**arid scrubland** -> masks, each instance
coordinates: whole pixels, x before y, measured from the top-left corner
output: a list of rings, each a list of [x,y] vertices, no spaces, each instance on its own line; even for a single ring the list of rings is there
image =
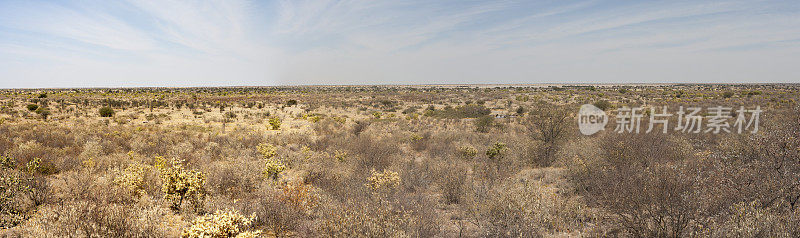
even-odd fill
[[[562,237],[800,237],[800,88],[796,85],[641,85],[631,86],[491,87],[367,87],[183,88],[2,90],[0,96],[0,224],[3,237]],[[579,134],[575,116],[581,104],[592,103],[613,117],[620,107],[714,107],[762,107],[758,133],[719,133],[643,132],[649,118],[644,117],[642,133],[615,133],[612,125],[592,137]]]

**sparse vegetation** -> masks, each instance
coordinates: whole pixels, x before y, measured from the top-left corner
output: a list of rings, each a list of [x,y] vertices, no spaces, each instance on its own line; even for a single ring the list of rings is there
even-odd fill
[[[595,86],[521,87],[457,87],[433,86],[180,88],[0,90],[0,215],[1,235],[28,237],[797,237],[800,232],[800,168],[799,157],[800,110],[797,85],[746,85]],[[621,108],[644,105],[656,108],[667,105],[673,114],[679,105],[701,107],[732,106],[732,124],[740,104],[751,110],[757,104],[763,112],[758,133],[728,133],[644,133],[651,116],[642,112],[641,133],[615,133],[612,127]],[[606,111],[610,125],[593,136],[580,135],[575,116],[581,104],[590,103]],[[677,123],[674,116],[668,123],[672,129]]]

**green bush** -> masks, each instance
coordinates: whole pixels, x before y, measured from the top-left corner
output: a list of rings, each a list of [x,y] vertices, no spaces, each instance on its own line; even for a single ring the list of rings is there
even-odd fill
[[[725,91],[727,92],[724,92],[722,96],[725,98],[732,98],[730,97],[734,96],[734,92],[729,91]]]
[[[29,104],[25,107],[30,111],[34,111],[40,107],[36,104]]]
[[[109,107],[103,107],[99,109],[99,113],[101,117],[112,117],[115,113],[113,109]]]
[[[477,154],[478,152],[474,147],[470,146],[462,146],[461,148],[460,146],[457,153],[461,158],[470,160],[474,158]]]
[[[47,118],[51,113],[48,109],[43,107],[39,107],[39,108],[35,110],[36,113],[40,115],[43,119],[47,119]]]
[[[485,154],[492,160],[501,158],[506,148],[506,144],[499,142],[497,142],[493,144],[493,146],[488,149]]]

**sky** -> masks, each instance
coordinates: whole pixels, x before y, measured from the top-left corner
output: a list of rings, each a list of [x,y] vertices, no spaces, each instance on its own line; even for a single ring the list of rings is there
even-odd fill
[[[105,87],[149,87],[325,85],[378,84],[617,83],[800,83],[800,1],[679,1],[579,1],[563,0],[541,1],[411,0],[407,1],[349,0],[332,1],[320,0],[257,1],[241,0],[207,1],[133,0],[105,1],[72,1],[0,0],[0,88]]]

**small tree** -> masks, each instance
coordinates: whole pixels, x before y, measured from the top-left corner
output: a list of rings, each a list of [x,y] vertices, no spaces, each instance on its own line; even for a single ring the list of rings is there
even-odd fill
[[[100,111],[98,111],[101,117],[111,117],[115,114],[114,110],[110,107],[103,107],[98,110]]]
[[[567,133],[569,123],[571,122],[569,113],[565,108],[558,106],[545,103],[542,103],[529,112],[527,127],[530,134],[533,138],[544,142],[544,149],[540,163],[541,166],[549,166],[554,159],[553,157],[558,150],[561,142]]]
[[[34,111],[40,107],[36,104],[29,104],[25,107],[30,111]]]

